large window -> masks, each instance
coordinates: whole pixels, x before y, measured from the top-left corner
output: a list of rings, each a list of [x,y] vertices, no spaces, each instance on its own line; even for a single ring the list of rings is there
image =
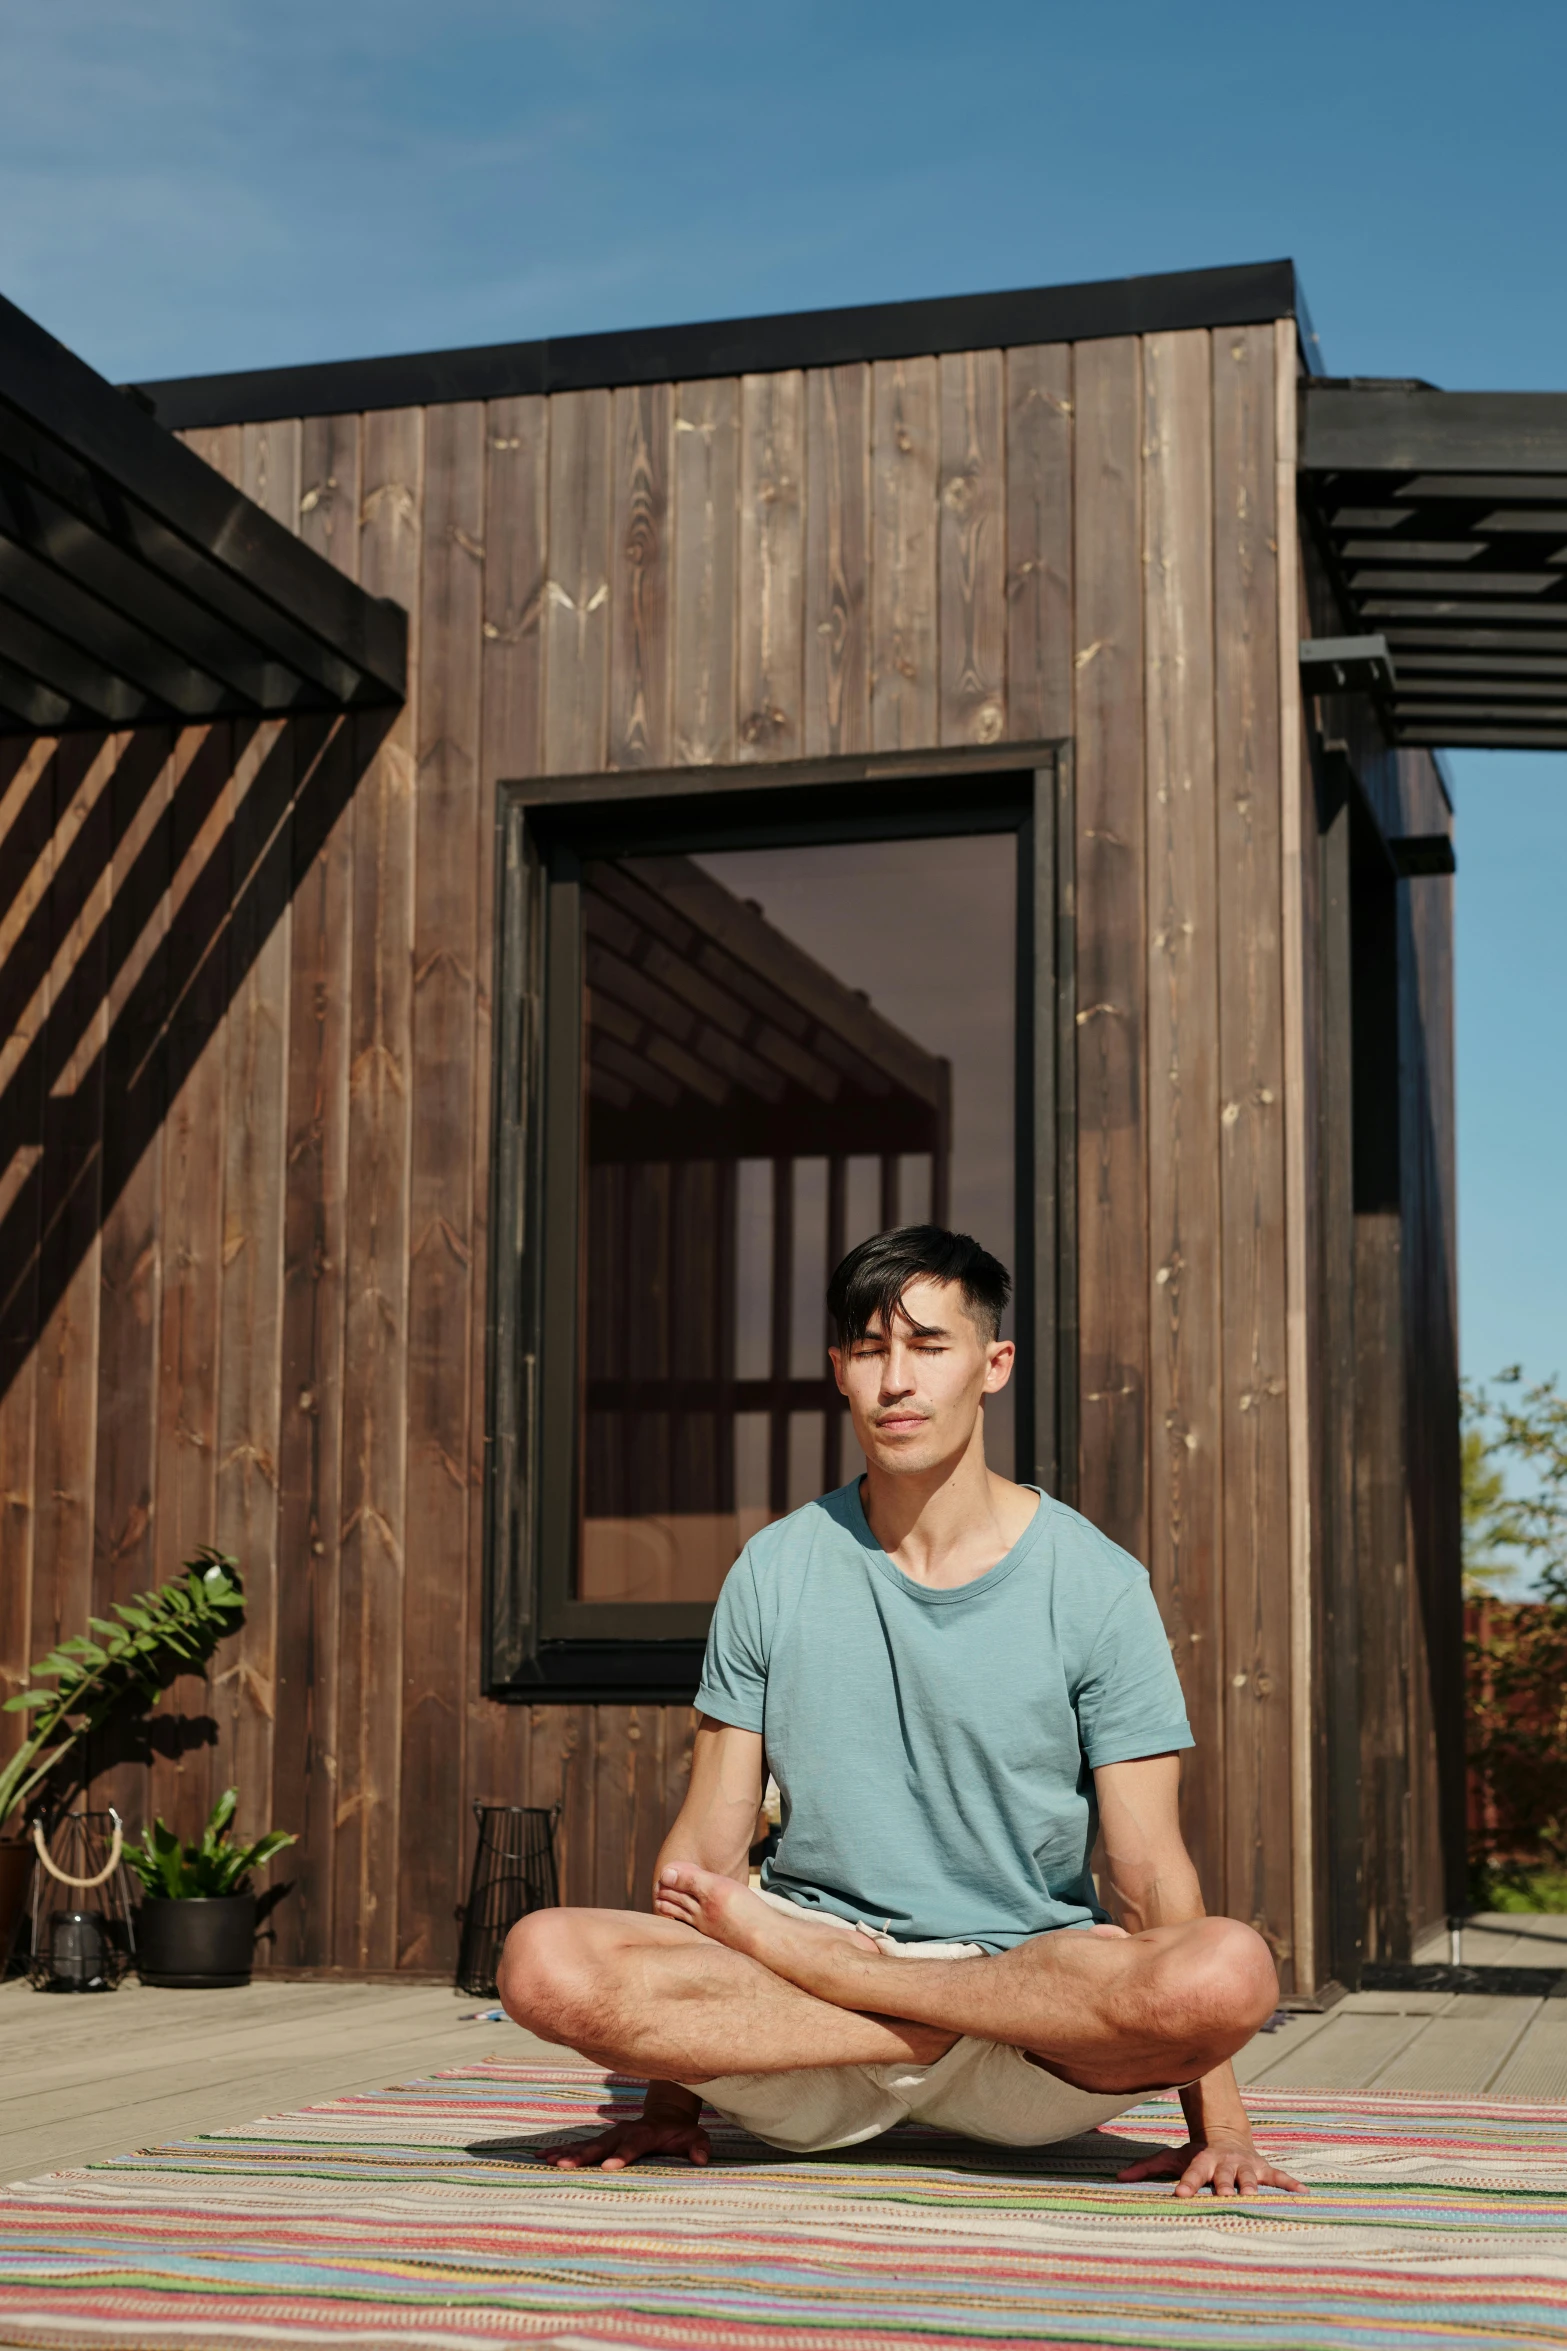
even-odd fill
[[[863,1467],[827,1359],[826,1278],[845,1250],[877,1229],[929,1219],[970,1231],[1015,1269],[1021,1325],[1034,1327],[1037,1216],[1031,1196],[1038,1092],[1038,780],[1031,775],[962,796],[929,789],[856,808],[822,795],[720,795],[650,811],[527,812],[511,864],[536,878],[513,892],[512,930],[530,921],[539,1020],[502,1023],[502,1050],[530,1063],[529,1036],[543,1038],[542,1069],[519,1068],[514,1161],[499,1203],[524,1202],[513,1249],[516,1306],[498,1300],[496,1595],[512,1655],[494,1677],[635,1687],[685,1679],[725,1572],[751,1533]],[[986,1411],[988,1455],[1007,1474],[1035,1469],[1035,1365]],[[526,960],[515,937],[501,983]]]

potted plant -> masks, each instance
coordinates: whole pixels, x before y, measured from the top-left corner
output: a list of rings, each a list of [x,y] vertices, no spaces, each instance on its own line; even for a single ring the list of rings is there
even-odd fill
[[[160,1818],[143,1832],[140,1847],[127,1847],[125,1858],[145,1891],[136,1922],[137,1969],[144,1984],[182,1988],[221,1988],[246,1984],[251,1976],[257,1905],[249,1874],[295,1840],[293,1834],[273,1829],[248,1846],[234,1846],[229,1840],[238,1791],[230,1786],[215,1804],[199,1844],[183,1843]]]
[[[187,1564],[185,1573],[157,1590],[112,1604],[116,1620],[88,1617],[88,1632],[67,1638],[30,1669],[29,1686],[5,1700],[3,1711],[32,1717],[25,1739],[0,1768],[0,1833],[88,1735],[124,1706],[151,1704],[179,1674],[202,1667],[223,1636],[237,1627],[243,1616],[243,1592],[235,1560],[206,1547]],[[0,1836],[0,1967],[12,1947],[29,1877],[32,1845],[23,1835]]]

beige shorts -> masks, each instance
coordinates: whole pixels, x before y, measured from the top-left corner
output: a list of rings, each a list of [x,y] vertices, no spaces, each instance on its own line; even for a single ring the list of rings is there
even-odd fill
[[[804,2068],[781,2073],[735,2074],[687,2084],[721,2115],[773,2146],[798,2154],[858,2144],[910,2119],[989,2143],[1016,2146],[1046,2145],[1093,2129],[1136,2104],[1147,2092],[1095,2093],[1076,2088],[1031,2062],[1017,2049],[966,2035],[935,2062]],[[879,1934],[874,1939],[903,1957],[950,1958],[985,1956],[973,1943],[900,1943]],[[760,1898],[791,1909],[782,1898],[763,1893]]]

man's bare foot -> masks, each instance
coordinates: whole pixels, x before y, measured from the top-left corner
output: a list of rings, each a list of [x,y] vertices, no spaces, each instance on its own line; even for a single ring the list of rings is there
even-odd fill
[[[762,1900],[738,1882],[691,1864],[671,1864],[662,1871],[653,1904],[657,1913],[677,1920],[798,1982],[802,1964],[810,1969],[814,1984],[820,1964],[855,1958],[898,1958],[898,1950],[866,1929],[844,1935],[845,1921],[817,1919],[801,1907]],[[1125,1939],[1126,1929],[1104,1922],[1086,1929],[1091,1936]]]
[[[677,1920],[783,1974],[791,1974],[791,1965],[817,1958],[858,1954],[874,1959],[880,1954],[868,1935],[844,1934],[841,1924],[818,1921],[802,1909],[765,1902],[733,1880],[690,1864],[671,1864],[661,1871],[654,1904],[656,1913]]]

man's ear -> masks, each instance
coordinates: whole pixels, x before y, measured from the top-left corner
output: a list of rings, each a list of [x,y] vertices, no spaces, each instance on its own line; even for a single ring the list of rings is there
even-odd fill
[[[1009,1383],[1016,1355],[1015,1343],[1011,1341],[991,1342],[987,1350],[988,1359],[984,1387],[984,1393],[997,1393]]]
[[[848,1392],[845,1383],[843,1365],[843,1352],[838,1346],[830,1346],[828,1352],[834,1375],[839,1392],[847,1396]]]

